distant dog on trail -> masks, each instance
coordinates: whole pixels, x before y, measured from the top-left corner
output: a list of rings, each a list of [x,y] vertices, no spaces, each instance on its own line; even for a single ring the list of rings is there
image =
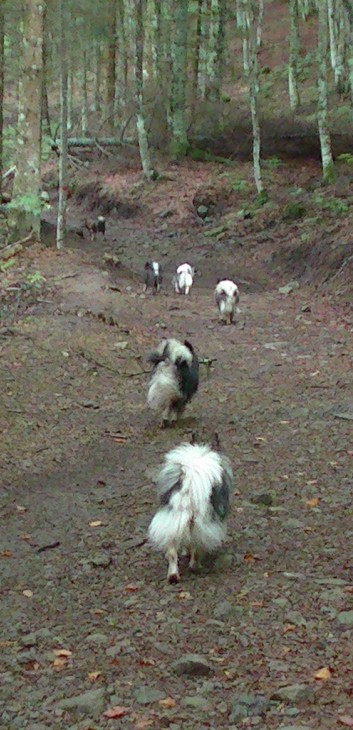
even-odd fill
[[[146,262],[144,269],[144,292],[148,287],[152,289],[154,294],[160,291],[162,280],[162,268],[158,262],[153,261],[151,262]]]
[[[232,324],[235,312],[239,313],[240,311],[237,305],[239,304],[239,290],[237,285],[231,280],[226,279],[218,281],[215,291],[215,298],[219,311],[221,319],[226,322],[229,317],[229,323]]]
[[[185,550],[190,556],[189,565],[191,569],[196,568],[201,553],[213,553],[221,546],[226,534],[226,521],[228,516],[233,475],[230,462],[227,457],[217,451],[218,443],[218,436],[215,448],[204,445],[183,443],[166,454],[163,466],[158,478],[158,489],[160,500],[160,507],[151,522],[148,532],[149,541],[155,549],[164,552],[168,563],[168,579],[170,583],[177,583],[180,579],[178,564],[178,555]]]
[[[105,239],[106,226],[106,222],[104,216],[99,216],[95,219],[86,219],[83,227],[87,229],[89,233],[91,241],[95,240],[97,233],[100,233]]]
[[[182,342],[171,338],[162,341],[156,350],[148,355],[148,361],[154,365],[148,389],[147,402],[149,407],[161,416],[164,425],[176,421],[198,389],[199,379],[199,361],[192,345],[187,341]]]
[[[195,269],[188,263],[184,263],[178,267],[175,275],[173,278],[173,283],[176,293],[181,294],[188,295],[192,286],[195,273]]]

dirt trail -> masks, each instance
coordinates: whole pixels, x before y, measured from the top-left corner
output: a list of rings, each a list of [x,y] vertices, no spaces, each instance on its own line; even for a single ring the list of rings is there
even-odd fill
[[[160,297],[141,297],[141,287],[131,280],[120,279],[118,292],[109,288],[110,278],[89,259],[83,266],[78,252],[68,252],[50,262],[43,256],[40,269],[55,288],[29,310],[0,342],[3,401],[0,414],[2,434],[1,544],[2,724],[4,730],[58,728],[171,728],[316,728],[332,730],[339,716],[352,714],[353,639],[352,484],[352,323],[328,301],[302,288],[286,297],[273,290],[242,294],[242,313],[236,328],[218,325],[211,291],[200,276],[189,300],[175,297],[168,283]],[[195,576],[183,570],[181,586],[167,586],[165,559],[150,553],[142,538],[156,505],[152,477],[164,453],[195,429],[207,441],[215,426],[234,466],[235,481],[228,541],[224,553]],[[199,393],[176,429],[159,430],[145,407],[145,354],[162,336],[189,337],[202,357],[217,358],[209,379],[203,367]],[[208,676],[177,675],[172,662],[192,652],[206,659]],[[102,715],[111,705],[127,708],[122,719],[107,719]],[[67,658],[52,653],[60,648],[72,652]],[[324,667],[328,680],[314,677]]]

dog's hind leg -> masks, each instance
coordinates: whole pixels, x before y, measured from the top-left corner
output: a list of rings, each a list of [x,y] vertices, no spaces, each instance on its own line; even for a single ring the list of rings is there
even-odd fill
[[[192,549],[190,555],[189,566],[190,570],[197,570],[199,566],[199,557],[196,549]]]
[[[169,583],[174,584],[179,582],[180,578],[178,567],[178,554],[176,549],[174,545],[171,545],[168,549],[166,553],[166,557],[168,561],[168,573],[167,575]]]

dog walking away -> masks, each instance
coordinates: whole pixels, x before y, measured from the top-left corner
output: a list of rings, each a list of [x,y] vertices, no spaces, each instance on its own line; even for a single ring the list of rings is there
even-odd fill
[[[91,241],[95,241],[97,233],[100,233],[105,239],[106,226],[106,222],[104,216],[99,216],[95,219],[86,219],[83,227],[87,229],[89,233]]]
[[[162,279],[162,268],[158,262],[153,261],[151,262],[146,262],[144,269],[144,292],[147,288],[151,288],[154,294],[159,292],[161,287]]]
[[[183,443],[166,454],[158,480],[158,491],[161,505],[149,525],[148,540],[152,546],[165,554],[168,564],[167,578],[170,583],[177,583],[180,579],[178,557],[182,552],[190,554],[189,569],[195,569],[202,554],[215,552],[221,545],[226,535],[226,526],[230,503],[230,493],[233,481],[233,474],[229,459],[218,451],[207,445]]]
[[[161,342],[157,349],[148,356],[148,361],[154,365],[148,388],[147,403],[150,409],[154,411],[161,417],[163,425],[167,425],[177,420],[197,391],[199,383],[199,363],[198,358],[191,343],[186,340],[182,343],[175,339],[166,339]]]
[[[184,263],[179,266],[173,279],[173,283],[176,293],[179,294],[188,295],[190,292],[195,274],[194,268],[188,263]]]
[[[218,308],[221,320],[225,322],[229,319],[229,324],[233,323],[235,311],[238,314],[240,311],[237,305],[239,304],[239,290],[237,285],[233,281],[225,279],[218,281],[215,291],[215,298]]]

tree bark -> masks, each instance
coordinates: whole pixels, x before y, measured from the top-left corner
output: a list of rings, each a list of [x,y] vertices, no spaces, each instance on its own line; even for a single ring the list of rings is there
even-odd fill
[[[82,65],[81,86],[82,102],[81,115],[81,129],[83,134],[86,135],[88,131],[88,97],[87,74],[87,67],[88,63],[87,52],[85,49],[82,54]]]
[[[134,39],[135,51],[135,83],[137,114],[137,131],[140,155],[141,163],[144,174],[148,179],[153,179],[158,176],[152,165],[145,123],[143,95],[143,65],[144,33],[143,0],[135,0],[135,4],[136,14],[134,19],[135,27]]]
[[[185,155],[189,145],[187,134],[186,99],[187,66],[188,12],[188,0],[179,0],[175,4],[172,0],[174,13],[175,25],[171,41],[172,47],[172,75],[170,108],[171,116],[171,130],[172,136],[170,146],[170,150],[171,156],[175,159],[180,159]]]
[[[328,30],[328,11],[327,0],[321,0],[318,12],[318,99],[317,116],[321,151],[323,180],[326,182],[332,182],[335,176],[334,166],[331,141],[328,118],[328,102],[327,79]]]
[[[43,0],[24,0],[23,5],[24,12],[23,35],[21,52],[22,78],[20,92],[20,107],[18,123],[18,128],[16,169],[13,186],[13,197],[9,207],[9,216],[10,241],[25,237],[32,230],[34,239],[40,241],[41,187],[41,109],[42,87],[42,66],[43,18],[44,4]]]
[[[300,104],[300,100],[298,80],[298,68],[300,49],[299,20],[298,0],[289,0],[290,24],[290,50],[289,57],[288,80],[290,106],[293,111],[298,108]]]
[[[207,56],[207,88],[206,95],[212,101],[218,101],[220,98],[221,87],[223,79],[225,44],[226,0],[211,0],[211,4],[210,9],[211,13],[209,31],[209,40]]]
[[[116,0],[110,0],[109,11],[109,16],[111,20],[110,27],[108,45],[107,79],[106,88],[106,111],[105,115],[108,121],[110,129],[113,130],[115,125],[114,122],[114,105],[116,89],[116,31],[117,11]]]
[[[67,182],[68,134],[67,130],[68,126],[68,79],[67,56],[66,29],[67,23],[66,0],[60,0],[60,108],[61,138],[59,164],[59,194],[57,224],[57,231],[56,242],[58,250],[63,248],[66,229]]]
[[[0,199],[1,201],[2,189],[3,161],[3,113],[4,91],[4,36],[5,32],[4,23],[4,8],[2,4],[0,4]]]
[[[248,58],[248,78],[253,140],[253,166],[255,185],[259,196],[264,197],[265,193],[262,177],[261,162],[261,132],[259,120],[258,105],[259,79],[258,56],[258,29],[261,18],[258,12],[258,5],[256,0],[247,0],[244,25],[247,38],[247,45],[249,53]]]

